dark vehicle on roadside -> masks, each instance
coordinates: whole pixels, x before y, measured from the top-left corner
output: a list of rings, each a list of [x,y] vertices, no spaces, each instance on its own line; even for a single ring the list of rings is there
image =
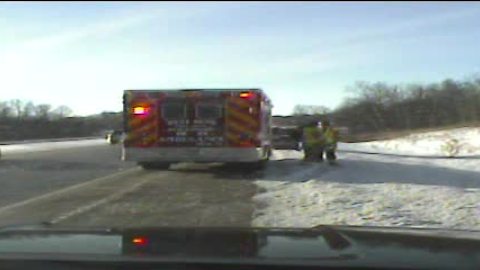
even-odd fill
[[[120,143],[122,138],[123,132],[120,130],[114,130],[106,134],[106,140],[107,140],[109,144],[116,144]]]
[[[299,141],[298,136],[296,136],[297,131],[298,133],[298,128],[294,126],[277,126],[272,128],[272,144],[274,149],[281,150],[298,150],[299,148]]]

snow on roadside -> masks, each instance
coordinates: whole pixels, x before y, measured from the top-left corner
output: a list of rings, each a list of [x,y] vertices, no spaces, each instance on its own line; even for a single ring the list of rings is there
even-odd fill
[[[334,183],[320,180],[312,180],[302,183],[290,183],[273,187],[268,185],[268,181],[263,182],[257,181],[258,185],[268,190],[255,196],[254,200],[261,208],[256,211],[252,225],[259,227],[309,227],[321,224],[363,225],[372,226],[398,226],[470,229],[480,230],[480,189],[463,189],[444,187],[393,183],[359,184]]]
[[[400,138],[391,140],[386,140],[371,142],[347,144],[344,149],[349,150],[352,145],[357,151],[365,151],[386,153],[412,155],[445,155],[446,151],[445,148],[448,142],[451,142],[456,139],[459,152],[456,154],[460,156],[476,155],[480,155],[480,128],[460,128],[456,129],[446,130],[414,134]]]
[[[275,151],[273,158],[280,164],[267,172],[263,178],[256,181],[259,191],[253,199],[257,207],[253,217],[252,226],[263,227],[309,227],[321,224],[334,224],[387,226],[429,227],[480,230],[480,159],[434,159],[357,154],[339,153],[340,163],[349,165],[337,167],[331,167],[325,164],[305,164],[299,160],[302,156],[301,152],[291,151]],[[418,134],[395,140],[339,145],[339,149],[413,155],[442,155],[441,146],[447,139],[457,139],[463,146],[458,155],[480,155],[480,128],[466,128],[456,130]]]
[[[91,139],[89,140],[63,141],[59,142],[50,142],[34,143],[22,144],[4,145],[0,146],[0,150],[2,155],[9,154],[28,153],[32,152],[47,151],[80,147],[92,146],[106,144],[106,141],[103,139]]]
[[[480,158],[467,159],[459,158],[461,159],[451,158],[446,159],[432,158],[399,157],[380,155],[371,155],[367,154],[357,155],[345,153],[339,153],[339,156],[343,157],[347,157],[350,159],[378,162],[399,164],[428,166],[434,168],[439,168],[459,170],[478,172],[480,173]],[[363,151],[360,149],[355,148],[357,147],[350,146],[349,150],[350,149],[358,151]],[[338,149],[344,149],[342,145]]]

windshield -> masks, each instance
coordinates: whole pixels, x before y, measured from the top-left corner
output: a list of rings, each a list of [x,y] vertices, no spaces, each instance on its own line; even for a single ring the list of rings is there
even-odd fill
[[[115,227],[272,227],[307,228],[322,225],[344,225],[480,230],[480,32],[480,7],[479,3],[401,2],[397,3],[219,2],[180,3],[170,2],[81,2],[1,2],[0,12],[0,227],[47,223],[55,227],[73,226],[82,228]]]
[[[177,103],[171,103],[163,105],[163,110],[162,112],[163,118],[168,119],[185,119],[186,115],[186,108],[184,103],[180,103],[176,102]]]

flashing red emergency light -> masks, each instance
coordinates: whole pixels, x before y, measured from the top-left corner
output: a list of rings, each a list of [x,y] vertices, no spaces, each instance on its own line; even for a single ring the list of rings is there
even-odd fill
[[[132,243],[138,246],[142,246],[147,244],[147,239],[144,237],[135,237],[132,239]]]
[[[250,92],[241,92],[239,95],[239,97],[247,99],[250,99],[254,97],[255,95],[254,93]]]
[[[137,106],[133,108],[133,114],[136,115],[146,115],[148,112],[148,108],[143,106]]]

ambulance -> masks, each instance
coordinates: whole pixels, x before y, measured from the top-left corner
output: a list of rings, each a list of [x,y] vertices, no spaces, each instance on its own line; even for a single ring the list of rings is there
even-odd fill
[[[123,97],[123,121],[125,136],[122,143],[122,160],[136,162],[145,169],[168,169],[173,163],[223,163],[253,169],[262,169],[270,158],[272,151],[271,141],[272,109],[272,103],[266,94],[260,89],[241,88],[243,89],[187,89],[165,90],[125,90]]]

